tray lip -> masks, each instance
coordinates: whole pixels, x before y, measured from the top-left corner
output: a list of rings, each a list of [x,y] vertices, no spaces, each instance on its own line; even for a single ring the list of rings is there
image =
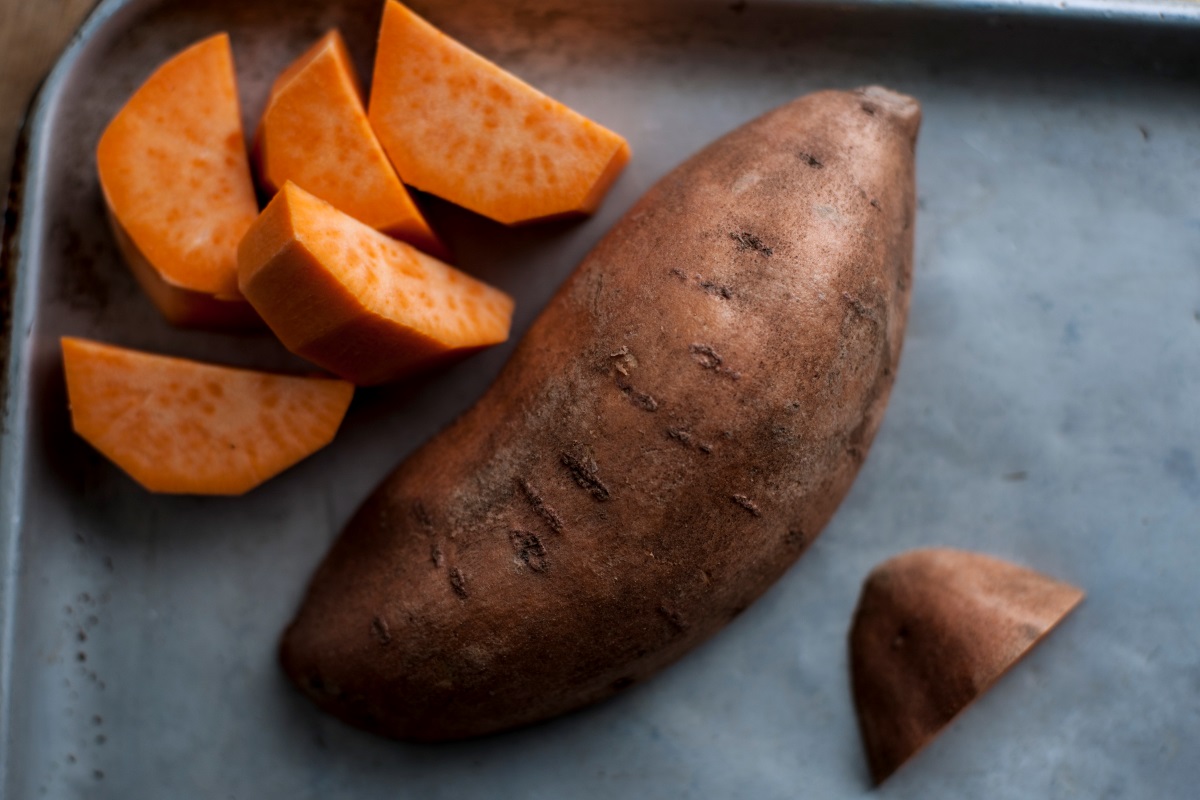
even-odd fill
[[[37,278],[31,265],[39,255],[35,235],[41,228],[33,211],[41,200],[45,155],[42,136],[65,76],[70,73],[82,50],[99,31],[135,0],[100,0],[74,34],[35,93],[25,113],[17,139],[13,168],[4,195],[3,216],[0,220],[0,292],[7,297],[0,297],[0,795],[9,786],[11,745],[12,649],[15,637],[16,596],[21,560],[19,534],[22,510],[19,500],[24,479],[18,466],[24,462],[25,438],[14,434],[28,413],[29,401],[17,389],[29,359],[30,338],[28,331],[35,315]],[[771,0],[777,4],[868,13],[930,13],[951,16],[1036,20],[1063,25],[1098,23],[1200,30],[1200,0]]]
[[[1039,18],[1052,22],[1065,23],[1098,22],[1124,24],[1138,23],[1177,27],[1200,27],[1200,4],[1194,0],[843,0],[832,2],[817,0],[781,0],[785,3],[834,6],[842,8],[870,11],[934,12],[972,16]]]
[[[64,79],[93,35],[125,6],[129,0],[101,0],[73,35],[36,92],[26,112],[18,137],[10,185],[6,192],[0,268],[5,271],[8,313],[0,332],[0,347],[5,352],[0,360],[0,492],[0,655],[0,741],[0,795],[9,787],[12,732],[12,648],[15,640],[16,598],[21,561],[19,534],[22,511],[20,496],[24,481],[20,466],[24,461],[25,437],[13,434],[28,414],[29,400],[18,390],[28,362],[29,332],[35,310],[35,291],[39,282],[30,265],[37,261],[38,249],[35,235],[42,226],[30,223],[31,211],[41,198],[45,148],[41,134]]]

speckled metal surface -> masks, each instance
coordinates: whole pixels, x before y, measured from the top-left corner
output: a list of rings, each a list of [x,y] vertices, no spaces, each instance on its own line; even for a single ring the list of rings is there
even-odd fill
[[[926,109],[920,148],[917,265],[909,337],[887,420],[855,488],[823,536],[778,585],[717,637],[656,679],[611,702],[525,731],[446,746],[412,746],[373,738],[320,715],[288,685],[275,664],[276,639],[325,547],[361,499],[394,463],[472,402],[501,367],[511,344],[425,380],[360,394],[340,437],[324,452],[242,499],[149,497],[70,432],[56,337],[77,334],[147,349],[271,369],[301,366],[268,338],[182,333],[163,323],[118,259],[104,222],[91,154],[103,124],[157,61],[211,31],[230,29],[251,125],[273,74],[329,25],[341,25],[366,76],[381,4],[375,0],[218,0],[202,3],[105,0],[48,81],[32,117],[18,221],[0,484],[0,703],[0,786],[7,798],[500,798],[861,797],[870,791],[848,689],[845,636],[862,579],[876,562],[912,546],[947,545],[989,551],[1085,587],[1089,599],[1042,646],[880,791],[880,797],[1189,797],[1200,782],[1200,224],[1200,4],[1121,2],[1100,10],[1046,3],[854,3],[520,0],[415,2],[437,25],[630,138],[635,158],[597,217],[510,231],[433,201],[429,208],[466,269],[517,295],[516,331],[522,331],[591,244],[656,177],[707,141],[767,108],[813,88],[880,82],[918,96]]]

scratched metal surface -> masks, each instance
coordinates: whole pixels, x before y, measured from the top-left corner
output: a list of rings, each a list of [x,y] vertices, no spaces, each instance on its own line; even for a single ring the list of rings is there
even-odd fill
[[[1106,24],[1084,4],[998,3],[848,3],[839,9],[802,3],[615,2],[450,0],[414,4],[451,33],[630,138],[636,158],[592,221],[509,231],[437,203],[431,212],[468,269],[517,295],[520,333],[591,244],[653,180],[700,145],[763,110],[813,88],[881,82],[915,94],[925,103],[914,305],[903,364],[884,427],[853,491],[816,545],[773,590],[720,635],[656,679],[605,704],[528,730],[439,748],[382,741],[321,716],[286,684],[274,662],[275,640],[329,541],[372,486],[400,458],[470,404],[503,364],[511,345],[421,382],[359,394],[341,436],[326,450],[241,500],[149,497],[70,433],[56,337],[71,333],[164,352],[269,368],[299,366],[268,338],[182,333],[165,326],[119,262],[104,223],[91,153],[103,124],[157,61],[210,31],[231,29],[250,123],[275,72],[327,26],[341,24],[366,75],[380,2],[221,0],[202,4],[106,0],[47,83],[31,126],[9,263],[16,271],[0,483],[3,637],[0,641],[0,785],[6,798],[498,798],[862,797],[870,791],[848,691],[844,637],[862,577],[879,560],[910,547],[943,543],[1006,556],[1087,588],[1088,601],[1019,667],[879,793],[887,797],[1186,797],[1200,784],[1200,228],[1199,6],[1183,3],[1108,3],[1125,24]]]

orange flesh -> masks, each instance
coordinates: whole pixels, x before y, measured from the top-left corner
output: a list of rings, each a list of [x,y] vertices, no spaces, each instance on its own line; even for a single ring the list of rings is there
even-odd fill
[[[146,489],[161,493],[232,495],[244,493],[329,443],[343,420],[354,390],[344,381],[275,375],[144,353],[67,336],[61,341],[73,426],[78,433]]]
[[[225,299],[237,299],[236,245],[258,212],[244,144],[229,36],[222,33],[193,45],[159,67],[115,116],[100,139],[97,151],[99,178],[108,207],[127,235],[168,285]]]
[[[370,121],[403,181],[503,223],[511,224],[594,211],[631,155],[626,140],[536,90],[432,27],[396,0],[386,4],[378,46],[369,111]]]
[[[265,326],[250,304],[241,298],[225,300],[212,295],[180,288],[164,280],[135,245],[111,212],[108,219],[119,248],[139,285],[168,321],[177,326],[229,330],[244,330],[261,329]]]
[[[447,359],[507,340],[514,303],[509,296],[407,245],[383,235],[289,182],[282,188],[245,237],[239,249],[239,277],[242,292],[284,344],[294,352],[355,383],[369,385],[396,380]]]
[[[256,136],[258,164],[265,188],[272,194],[289,180],[363,222],[435,255],[445,255],[445,248],[427,224],[395,172],[368,122],[357,78],[340,34],[334,29],[278,76]]]

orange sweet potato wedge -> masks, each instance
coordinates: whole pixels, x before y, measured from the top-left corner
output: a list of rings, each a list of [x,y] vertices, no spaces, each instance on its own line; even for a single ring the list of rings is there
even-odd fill
[[[444,246],[430,228],[397,175],[368,122],[356,73],[339,32],[333,29],[280,75],[273,87],[256,135],[255,157],[263,187],[272,195],[289,180],[366,224],[441,258],[448,257]]]
[[[879,784],[936,737],[946,725],[988,689],[1084,599],[1080,589],[1000,559],[968,551],[938,548],[909,551],[878,565],[865,581],[850,634],[850,658],[855,705],[873,779]]]
[[[71,414],[75,431],[145,488],[153,492],[206,495],[240,495],[330,443],[342,420],[355,390],[348,382],[331,379],[282,376],[145,353],[67,336],[61,340]]]
[[[277,194],[245,236],[239,247],[239,277],[241,291],[287,348],[357,385],[374,385],[393,381],[508,339],[513,303],[511,297],[405,244],[375,230],[289,182]]]
[[[629,159],[630,151],[625,139],[557,102],[445,35],[395,0],[388,0],[379,37],[369,108],[369,120],[404,182],[505,224],[593,213]]]
[[[108,125],[97,146],[97,162],[100,182],[117,239],[137,279],[166,317],[177,325],[198,327],[249,327],[261,324],[236,290],[236,245],[258,212],[243,136],[229,36],[221,33],[193,45],[161,65],[132,96]]]

